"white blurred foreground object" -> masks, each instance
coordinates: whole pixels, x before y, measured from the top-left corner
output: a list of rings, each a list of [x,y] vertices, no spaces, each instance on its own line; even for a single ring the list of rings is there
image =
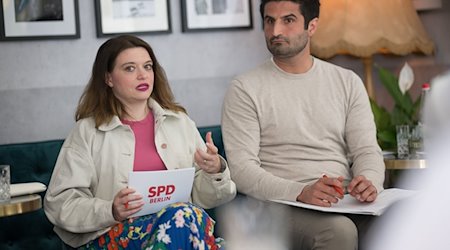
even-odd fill
[[[227,205],[220,214],[221,221],[226,242],[226,250],[285,250],[292,249],[288,244],[286,228],[285,214],[283,209],[280,209],[280,205],[273,203],[273,207],[270,203],[265,203],[261,201],[245,197],[237,197],[234,201]]]
[[[450,243],[448,236],[450,229],[450,197],[448,193],[448,179],[450,175],[450,116],[447,112],[450,108],[450,72],[433,80],[430,95],[425,104],[425,122],[427,126],[425,132],[425,147],[428,153],[427,162],[429,168],[420,175],[415,175],[401,181],[420,190],[418,195],[399,205],[387,213],[372,229],[372,237],[368,244],[367,249],[376,250],[380,249],[391,250],[406,249],[410,250],[421,249],[450,249]]]

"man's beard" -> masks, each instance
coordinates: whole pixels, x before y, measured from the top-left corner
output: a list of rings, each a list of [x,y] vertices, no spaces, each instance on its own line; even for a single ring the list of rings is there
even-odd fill
[[[266,44],[268,49],[274,57],[281,58],[289,58],[297,55],[303,51],[308,43],[309,39],[308,35],[306,32],[301,34],[293,39],[289,40],[288,38],[280,36],[276,37],[273,37],[268,40],[266,38]],[[286,40],[287,44],[272,44],[271,40],[276,39],[281,39]]]

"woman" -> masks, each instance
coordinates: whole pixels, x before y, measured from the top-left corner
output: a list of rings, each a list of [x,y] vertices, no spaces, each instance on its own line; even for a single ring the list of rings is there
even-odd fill
[[[204,143],[193,121],[188,118],[184,108],[174,102],[174,98],[163,70],[157,61],[152,49],[145,41],[133,36],[126,35],[110,39],[99,48],[93,67],[91,78],[81,98],[75,115],[77,123],[62,147],[44,201],[44,207],[47,217],[55,226],[55,231],[68,246],[88,249],[117,248],[156,249],[216,249],[218,246],[213,235],[213,220],[199,207],[210,208],[229,201],[236,196],[235,184],[231,181],[227,163],[218,155],[209,132]],[[127,187],[127,176],[130,171],[146,171],[185,168],[195,166],[195,175],[191,198],[192,203],[178,203],[170,205],[157,213],[139,217],[132,217],[144,204],[142,195]],[[177,223],[176,218],[184,220],[182,224]]]

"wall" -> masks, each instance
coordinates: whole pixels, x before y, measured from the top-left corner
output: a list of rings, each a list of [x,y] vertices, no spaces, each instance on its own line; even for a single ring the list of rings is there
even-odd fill
[[[0,42],[0,144],[65,138],[74,124],[74,112],[79,98],[88,79],[97,49],[107,38],[96,38],[94,2],[81,0],[79,4],[81,38],[72,40],[55,40]],[[268,56],[263,38],[259,15],[255,16],[258,6],[253,3],[253,29],[245,30],[217,31],[186,33],[181,33],[181,12],[180,1],[170,0],[172,32],[168,34],[153,34],[139,36],[151,44],[160,62],[165,69],[177,101],[187,108],[189,114],[198,126],[214,125],[219,124],[222,100],[228,85],[233,76],[258,64]]]
[[[65,138],[74,124],[73,115],[80,95],[87,81],[97,49],[107,38],[96,38],[94,2],[82,0],[79,4],[81,38],[72,40],[52,40],[9,42],[0,42],[0,144],[36,141]],[[180,1],[170,0],[172,30],[171,34],[145,35],[141,37],[152,45],[160,62],[165,69],[177,100],[186,107],[191,117],[200,126],[219,124],[222,100],[228,85],[233,76],[254,67],[269,56],[265,46],[258,8],[260,0],[252,0],[253,14],[253,30],[243,30],[185,33],[181,33],[181,18]],[[418,83],[430,79],[435,75],[449,68],[450,62],[450,33],[444,31],[450,20],[448,1],[443,1],[443,8],[419,13],[423,22],[431,37],[436,44],[436,54],[428,57],[418,56],[396,57],[375,56],[374,62],[397,71],[406,60],[411,63],[415,71]],[[363,78],[362,65],[359,60],[351,57],[339,56],[330,60],[335,63],[354,70]],[[376,83],[377,99],[389,105],[389,101],[380,85]]]

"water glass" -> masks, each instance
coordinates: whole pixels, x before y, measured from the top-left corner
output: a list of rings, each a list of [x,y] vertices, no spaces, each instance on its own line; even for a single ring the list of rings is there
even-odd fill
[[[400,159],[405,159],[409,157],[409,142],[410,136],[409,125],[397,125],[396,128],[397,148],[397,157]]]
[[[423,154],[423,126],[420,124],[417,125],[412,127],[411,132],[409,144],[410,158],[417,159],[422,158]]]
[[[0,203],[9,201],[11,197],[10,194],[10,166],[8,165],[0,165]]]

